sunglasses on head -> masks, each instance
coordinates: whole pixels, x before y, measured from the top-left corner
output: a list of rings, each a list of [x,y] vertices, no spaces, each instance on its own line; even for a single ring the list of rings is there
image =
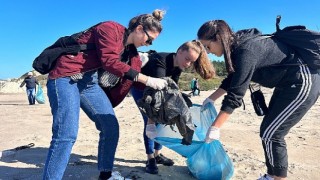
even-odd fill
[[[144,27],[143,29],[144,33],[146,34],[148,38],[145,42],[150,45],[152,45],[152,43],[153,39],[151,37],[145,29]]]

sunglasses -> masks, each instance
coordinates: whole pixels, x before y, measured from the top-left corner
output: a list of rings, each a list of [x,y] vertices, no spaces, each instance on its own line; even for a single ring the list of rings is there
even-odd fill
[[[145,42],[146,43],[150,45],[152,45],[152,42],[153,40],[146,30],[143,28],[144,33],[146,34],[148,38]]]

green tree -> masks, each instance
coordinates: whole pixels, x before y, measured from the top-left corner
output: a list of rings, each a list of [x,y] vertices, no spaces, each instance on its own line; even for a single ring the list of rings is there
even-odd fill
[[[212,63],[215,68],[216,72],[216,77],[212,78],[213,79],[206,80],[202,79],[194,70],[193,68],[189,68],[187,69],[181,74],[179,82],[179,88],[182,90],[187,91],[191,90],[190,84],[192,79],[194,78],[198,78],[199,80],[200,90],[204,90],[204,91],[218,88],[224,76],[225,77],[227,74],[227,72],[225,68],[225,64],[223,61],[219,61],[213,60]]]

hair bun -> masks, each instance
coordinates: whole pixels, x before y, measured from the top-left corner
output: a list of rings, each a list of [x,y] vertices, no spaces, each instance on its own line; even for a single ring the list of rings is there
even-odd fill
[[[158,20],[159,21],[161,21],[163,19],[165,12],[165,11],[157,9],[153,11],[152,16]]]

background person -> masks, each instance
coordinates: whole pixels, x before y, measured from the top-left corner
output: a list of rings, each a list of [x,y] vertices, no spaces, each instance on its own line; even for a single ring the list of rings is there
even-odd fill
[[[196,95],[200,95],[200,90],[199,81],[197,77],[194,82],[194,86],[193,95],[195,96]]]
[[[34,77],[32,72],[28,72],[27,75],[21,84],[20,87],[24,87],[22,86],[26,85],[26,91],[29,103],[29,105],[34,105],[35,103],[36,87],[36,85],[40,85],[39,84],[36,78]]]
[[[156,89],[160,89],[165,88],[166,84],[165,80],[149,77],[140,73],[141,63],[136,47],[151,45],[153,40],[157,38],[162,29],[161,21],[165,12],[156,9],[152,14],[142,14],[131,19],[127,28],[114,21],[107,21],[91,28],[79,37],[78,41],[80,44],[87,43],[95,43],[96,49],[78,53],[77,55],[65,55],[60,57],[57,61],[55,68],[49,73],[47,85],[49,99],[53,118],[52,133],[53,133],[46,162],[44,169],[43,179],[62,179],[63,175],[68,163],[72,148],[76,140],[78,131],[80,107],[94,123],[99,131],[98,160],[99,179],[103,180],[108,179],[124,179],[119,172],[112,172],[114,163],[114,159],[119,137],[119,125],[109,98],[98,84],[97,73],[97,69],[101,68],[121,78],[121,81],[130,82],[128,86],[137,81]],[[121,61],[128,60],[131,66]]]
[[[316,70],[310,68],[297,56],[290,58],[293,52],[288,46],[272,38],[267,38],[260,40],[249,40],[259,34],[258,29],[252,29],[244,30],[234,33],[226,22],[222,20],[213,20],[205,23],[200,27],[197,34],[199,39],[207,49],[208,53],[214,54],[217,56],[224,56],[226,67],[229,74],[222,82],[219,88],[206,99],[203,104],[210,102],[212,103],[218,98],[225,94],[220,111],[215,121],[209,129],[207,133],[206,142],[210,142],[220,137],[219,129],[236,108],[240,107],[242,103],[241,101],[248,88],[250,81],[258,83],[265,87],[274,88],[273,94],[269,103],[269,113],[264,117],[260,127],[260,135],[265,155],[267,170],[267,174],[258,179],[273,179],[278,180],[287,178],[288,162],[288,157],[285,137],[293,126],[298,123],[317,100],[320,92],[320,77]],[[284,64],[296,64],[293,66],[287,66]],[[280,64],[282,66],[272,66]]]
[[[195,89],[194,88],[195,78],[192,78],[191,83],[190,81],[190,85],[191,91],[190,96],[193,95],[194,95],[194,91]]]
[[[198,41],[188,41],[180,46],[176,52],[166,53],[158,53],[156,52],[150,55],[148,61],[141,71],[142,73],[152,77],[171,77],[178,85],[179,78],[183,70],[193,65],[195,69],[198,74],[205,79],[210,79],[216,74],[213,67],[202,44]],[[142,114],[144,122],[144,132],[143,132],[145,148],[147,156],[146,173],[157,174],[158,170],[157,164],[162,164],[168,166],[172,166],[174,162],[160,153],[163,146],[148,137],[149,136],[155,133],[155,124],[145,116]],[[143,88],[135,86],[131,89],[131,93],[136,103],[140,99],[143,97]]]

